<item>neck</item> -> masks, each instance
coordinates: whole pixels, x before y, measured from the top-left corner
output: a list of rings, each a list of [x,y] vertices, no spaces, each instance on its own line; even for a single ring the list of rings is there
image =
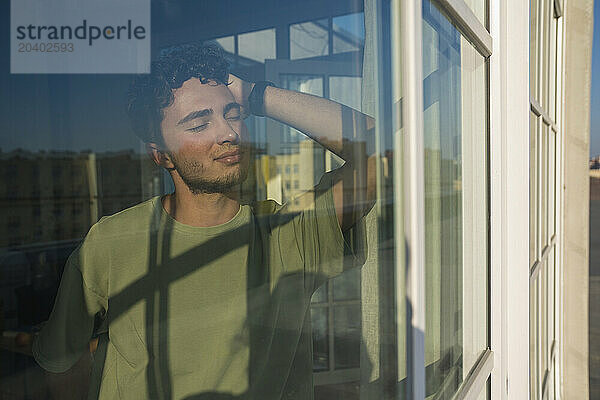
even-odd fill
[[[176,184],[176,189],[174,193],[162,197],[162,204],[165,211],[176,220],[181,223],[186,225],[200,227],[209,227],[219,225],[227,222],[234,218],[240,208],[239,196],[237,194],[237,187],[230,192],[222,193],[206,193],[196,194],[191,192],[187,187],[183,188],[178,188]]]

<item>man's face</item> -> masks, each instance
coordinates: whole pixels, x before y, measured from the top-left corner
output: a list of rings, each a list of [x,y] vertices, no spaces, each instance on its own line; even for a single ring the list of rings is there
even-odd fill
[[[178,174],[193,193],[221,193],[231,189],[246,179],[249,163],[249,151],[246,127],[241,115],[240,105],[236,101],[227,86],[210,82],[204,85],[195,77],[185,82],[180,88],[173,90],[174,100],[172,104],[163,110],[162,131],[165,146]]]

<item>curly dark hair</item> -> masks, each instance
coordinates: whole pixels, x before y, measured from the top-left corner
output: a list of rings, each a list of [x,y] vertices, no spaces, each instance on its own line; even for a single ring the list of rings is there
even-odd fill
[[[145,142],[163,143],[160,126],[163,118],[163,110],[173,103],[174,98],[172,90],[181,87],[183,83],[191,78],[199,78],[202,83],[213,81],[224,85],[228,85],[228,63],[224,57],[223,50],[217,45],[212,43],[204,44],[188,44],[174,46],[163,52],[157,61],[153,62],[151,66],[151,73],[137,76],[130,86],[128,94],[128,114],[131,120],[134,132],[137,136]]]

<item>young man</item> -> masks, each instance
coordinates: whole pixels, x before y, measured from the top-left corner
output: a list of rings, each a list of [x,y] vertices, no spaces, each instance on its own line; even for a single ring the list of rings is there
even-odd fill
[[[152,75],[138,77],[132,86],[129,110],[135,132],[146,142],[152,160],[169,171],[176,191],[163,197],[157,197],[99,221],[90,230],[82,245],[72,254],[65,268],[53,313],[32,347],[38,364],[54,374],[70,370],[87,353],[89,338],[100,337],[92,368],[89,397],[104,399],[191,398],[312,399],[312,365],[309,309],[311,294],[326,280],[342,272],[344,267],[360,264],[360,257],[352,254],[343,236],[373,205],[375,189],[373,162],[367,162],[366,150],[375,121],[361,113],[325,99],[273,87],[263,81],[252,85],[228,73],[221,51],[217,47],[188,45],[175,48],[153,65]],[[251,154],[247,129],[243,120],[248,112],[272,118],[298,129],[344,159],[344,166],[325,176],[315,189],[307,194],[311,204],[300,212],[289,212],[287,206],[268,201],[242,205],[239,188],[247,175]]]

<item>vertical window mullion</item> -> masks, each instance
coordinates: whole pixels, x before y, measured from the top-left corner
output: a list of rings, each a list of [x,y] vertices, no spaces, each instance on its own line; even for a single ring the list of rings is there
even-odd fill
[[[395,140],[394,152],[399,155],[402,151],[404,172],[399,167],[395,170],[403,174],[404,182],[400,180],[400,174],[394,174],[394,187],[397,192],[404,183],[403,199],[404,203],[403,208],[396,202],[394,215],[404,214],[404,227],[399,227],[396,223],[396,249],[407,247],[406,261],[398,256],[402,253],[397,251],[396,263],[397,267],[406,262],[406,282],[407,370],[408,374],[407,385],[407,398],[421,399],[425,398],[425,247],[424,168],[423,116],[422,41],[422,0],[401,1],[401,16],[400,27],[403,33],[402,53],[403,67],[402,75],[403,121],[404,137],[403,150],[401,140]],[[404,236],[406,243],[399,241]],[[399,131],[393,132],[398,137]]]

